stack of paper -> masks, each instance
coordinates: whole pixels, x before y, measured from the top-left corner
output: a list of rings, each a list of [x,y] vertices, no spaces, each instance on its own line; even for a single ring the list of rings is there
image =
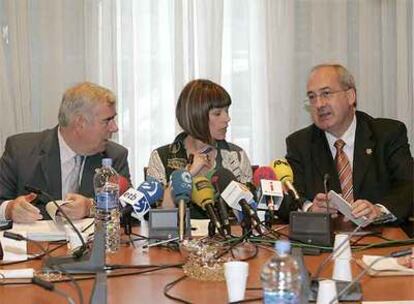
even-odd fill
[[[68,224],[58,224],[51,220],[41,220],[33,223],[23,224],[18,224],[14,223],[11,232],[18,233],[26,233],[28,238],[32,240],[41,241],[53,241],[66,240],[65,225],[67,228]],[[93,222],[93,218],[87,218],[79,220],[74,220],[73,222],[77,228],[81,231],[88,226]]]

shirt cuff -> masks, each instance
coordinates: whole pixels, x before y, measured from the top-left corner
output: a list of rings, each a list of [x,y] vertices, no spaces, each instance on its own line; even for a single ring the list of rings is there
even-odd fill
[[[397,217],[390,212],[386,207],[380,204],[374,204],[381,209],[381,215],[379,217],[372,222],[377,223],[383,224],[382,223],[392,222],[397,220]]]
[[[8,201],[4,201],[0,206],[0,220],[6,220],[5,215],[6,209],[10,201],[9,199]]]
[[[307,200],[307,201],[304,202],[302,207],[302,211],[304,212],[308,212],[312,206],[313,204],[313,203]]]

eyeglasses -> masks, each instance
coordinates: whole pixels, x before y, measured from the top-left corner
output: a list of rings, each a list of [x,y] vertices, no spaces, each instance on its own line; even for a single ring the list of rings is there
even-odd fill
[[[329,100],[336,94],[348,91],[349,89],[350,88],[342,90],[334,91],[323,91],[318,94],[316,93],[309,93],[307,97],[304,101],[304,102],[309,105],[313,105],[317,102],[318,96],[321,100],[325,101],[327,101]]]

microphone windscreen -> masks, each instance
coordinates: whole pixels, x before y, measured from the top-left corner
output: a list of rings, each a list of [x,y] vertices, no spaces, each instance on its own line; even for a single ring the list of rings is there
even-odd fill
[[[176,170],[171,174],[170,178],[170,182],[171,194],[174,201],[176,203],[181,199],[187,202],[190,200],[190,196],[192,191],[192,177],[190,173],[186,170]]]
[[[293,184],[293,172],[288,162],[284,159],[278,159],[273,161],[272,160],[271,166],[273,169],[275,173],[278,180],[283,182],[285,181],[289,181]]]
[[[128,190],[130,185],[128,179],[125,177],[121,175],[120,175],[118,179],[119,191],[119,195],[121,195]]]
[[[213,202],[214,198],[214,191],[213,187],[210,182],[206,177],[202,176],[198,176],[193,179],[192,196],[192,201],[199,206],[205,210],[205,204],[209,202]]]
[[[232,181],[237,181],[237,180],[233,173],[227,169],[223,168],[220,168],[216,170],[216,171],[213,175],[211,181],[216,185],[219,192],[222,193],[230,183]]]
[[[136,189],[140,192],[145,196],[151,207],[154,207],[156,204],[156,202],[162,199],[164,194],[164,189],[161,183],[155,180],[151,180],[153,181],[145,181]]]
[[[276,175],[274,171],[271,167],[267,166],[262,166],[255,170],[253,177],[253,183],[255,186],[256,187],[260,187],[260,183],[262,179],[267,180],[276,180]]]

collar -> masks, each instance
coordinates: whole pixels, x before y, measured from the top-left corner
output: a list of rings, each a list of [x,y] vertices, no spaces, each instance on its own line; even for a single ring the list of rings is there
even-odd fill
[[[343,135],[339,138],[337,138],[333,135],[330,133],[326,131],[324,132],[326,136],[329,146],[330,147],[334,147],[334,143],[339,139],[342,139],[348,147],[352,147],[354,146],[356,130],[356,116],[354,113],[353,118],[353,119],[350,125]]]
[[[76,154],[69,146],[65,141],[61,133],[61,130],[59,126],[58,131],[58,139],[60,154],[61,163],[64,163],[69,160],[73,158]]]

